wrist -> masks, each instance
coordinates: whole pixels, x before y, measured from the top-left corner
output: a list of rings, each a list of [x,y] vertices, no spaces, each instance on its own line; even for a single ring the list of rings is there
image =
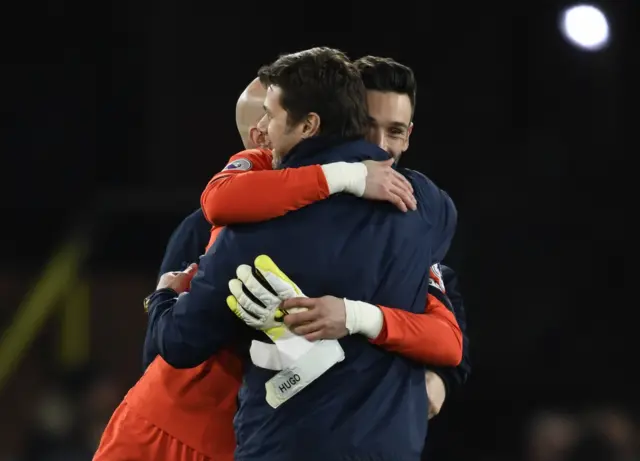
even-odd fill
[[[170,288],[160,288],[155,291],[149,295],[144,299],[143,304],[145,312],[148,312],[149,306],[159,298],[164,299],[169,299],[173,298],[178,297],[178,293],[174,290]]]
[[[325,178],[327,182],[330,194],[345,192],[361,197],[364,193],[366,185],[367,170],[366,166],[362,163],[333,162],[329,164],[321,165]]]
[[[345,326],[350,334],[361,334],[370,339],[375,339],[381,332],[384,322],[384,317],[381,311],[377,306],[367,303],[359,301],[352,301],[344,298],[346,317]]]

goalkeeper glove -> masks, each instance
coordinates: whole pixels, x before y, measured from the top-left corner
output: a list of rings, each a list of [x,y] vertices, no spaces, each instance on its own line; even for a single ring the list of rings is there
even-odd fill
[[[344,352],[337,340],[328,340],[313,342],[292,333],[282,321],[283,316],[287,314],[278,308],[283,300],[295,297],[305,297],[301,290],[277,267],[269,257],[261,255],[254,262],[255,270],[248,266],[240,266],[237,271],[238,279],[230,281],[229,286],[233,296],[227,297],[227,304],[238,317],[250,326],[262,330],[273,340],[277,353],[264,355],[273,355],[277,357],[284,368],[265,383],[266,400],[274,409],[301,391],[337,363],[345,359]],[[257,351],[253,346],[262,344],[265,352],[269,345],[254,341],[251,353],[252,359],[256,365]]]
[[[291,332],[283,322],[284,315],[302,310],[300,309],[291,309],[287,312],[283,312],[279,308],[283,300],[295,297],[306,297],[297,285],[282,272],[268,256],[262,255],[256,258],[254,262],[255,269],[247,265],[238,266],[236,273],[237,277],[229,282],[229,288],[232,295],[227,298],[227,305],[238,318],[254,329],[261,330],[276,344],[283,367],[288,367],[313,347],[313,343]]]

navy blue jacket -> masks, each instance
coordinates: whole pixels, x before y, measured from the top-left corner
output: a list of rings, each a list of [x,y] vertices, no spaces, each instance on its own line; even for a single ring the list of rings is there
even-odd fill
[[[199,208],[184,219],[173,232],[169,240],[161,266],[159,276],[167,272],[184,270],[192,262],[198,261],[210,239],[211,224],[207,221],[202,210]],[[447,396],[461,388],[466,382],[471,372],[471,366],[469,356],[469,342],[467,330],[466,314],[457,276],[452,268],[442,265],[443,280],[451,307],[463,334],[463,357],[461,363],[456,367],[429,367],[430,370],[435,372],[443,379],[447,392]],[[148,328],[143,353],[143,370],[145,370],[158,353],[155,345],[150,336]]]
[[[169,272],[185,270],[190,264],[199,260],[209,242],[210,238],[212,225],[207,221],[201,208],[198,208],[181,222],[173,232],[169,239],[160,268],[159,277],[163,274]],[[158,354],[158,350],[152,337],[152,330],[147,328],[143,349],[143,371],[148,367]]]
[[[167,272],[184,270],[192,262],[198,261],[209,241],[211,225],[206,219],[201,209],[199,208],[182,221],[172,234],[169,240],[161,266],[160,275]],[[443,303],[450,307],[454,314],[463,334],[463,357],[461,363],[456,367],[429,367],[430,370],[436,372],[443,380],[448,396],[453,392],[458,391],[466,382],[471,372],[471,365],[469,355],[469,339],[467,333],[467,327],[466,314],[457,275],[454,270],[447,266],[442,265],[441,269],[447,295],[447,302]],[[143,353],[143,370],[145,370],[158,353],[155,344],[151,339],[148,328]]]
[[[173,232],[168,242],[160,269],[159,276],[168,272],[185,270],[191,263],[198,262],[200,256],[204,254],[205,249],[209,242],[212,225],[207,221],[201,208],[199,208],[184,219]]]
[[[257,224],[230,226],[221,232],[216,242],[200,262],[200,269],[192,282],[190,292],[176,299],[164,291],[151,297],[149,308],[151,333],[161,356],[176,368],[196,366],[222,348],[235,343],[245,354],[251,339],[257,335],[234,316],[225,305],[229,279],[234,278],[237,265],[251,262],[259,254],[267,254],[310,296],[334,295],[423,313],[427,293],[429,267],[444,257],[455,231],[456,211],[449,197],[421,174],[407,170],[405,174],[413,185],[418,205],[418,211],[403,214],[389,204],[364,200],[348,195],[339,194],[278,218]],[[238,445],[237,461],[360,460],[418,461],[426,437],[427,407],[423,366],[370,344],[364,337],[353,336],[340,340],[346,359],[275,411],[265,401],[264,383],[275,374],[248,364],[239,398],[239,408],[235,422]],[[324,139],[313,138],[298,145],[286,158],[283,167],[295,167],[339,161],[385,160],[388,154],[375,146],[361,140],[329,146]],[[287,429],[295,426],[295,439]]]

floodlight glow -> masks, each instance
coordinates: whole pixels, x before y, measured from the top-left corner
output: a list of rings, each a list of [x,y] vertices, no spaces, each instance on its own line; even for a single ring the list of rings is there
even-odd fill
[[[594,6],[586,5],[576,5],[565,10],[562,16],[561,26],[564,36],[575,45],[586,50],[595,51],[602,49],[608,43],[609,35],[609,27],[607,19],[603,12]]]

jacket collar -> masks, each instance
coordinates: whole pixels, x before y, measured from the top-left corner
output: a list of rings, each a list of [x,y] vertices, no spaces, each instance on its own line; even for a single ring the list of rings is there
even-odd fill
[[[320,136],[316,136],[300,142],[284,157],[279,168],[285,168],[305,166],[317,164],[325,164],[339,161],[354,162],[366,160],[385,160],[389,158],[388,154],[377,146],[362,139],[350,139]]]

